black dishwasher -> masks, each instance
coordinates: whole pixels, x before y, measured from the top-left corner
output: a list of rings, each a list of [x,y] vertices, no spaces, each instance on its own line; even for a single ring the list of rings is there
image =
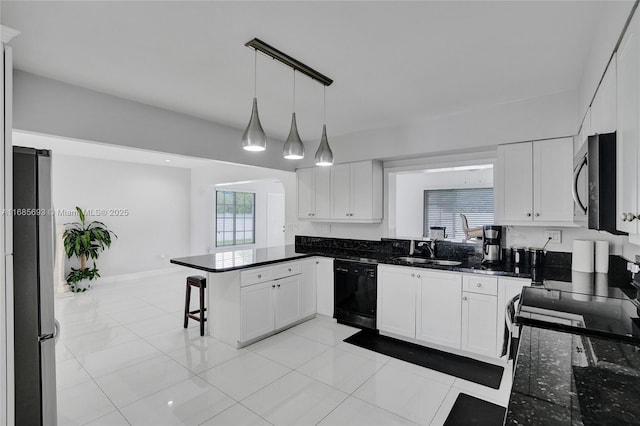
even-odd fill
[[[377,285],[377,264],[336,259],[334,263],[334,317],[341,323],[361,328],[376,329]]]

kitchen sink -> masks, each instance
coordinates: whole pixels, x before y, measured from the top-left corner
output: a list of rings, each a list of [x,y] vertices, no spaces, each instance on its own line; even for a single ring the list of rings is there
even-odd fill
[[[443,266],[458,266],[463,262],[453,260],[431,259],[416,257],[404,256],[394,258],[394,260],[400,261],[408,263],[423,264],[427,264]]]
[[[449,260],[444,260],[433,259],[429,260],[429,263],[442,266],[457,266],[461,264],[462,263],[461,261]]]
[[[397,257],[393,259],[395,260],[410,263],[419,263],[421,264],[430,263],[433,261],[430,259],[416,257],[404,256],[400,256],[402,257]]]

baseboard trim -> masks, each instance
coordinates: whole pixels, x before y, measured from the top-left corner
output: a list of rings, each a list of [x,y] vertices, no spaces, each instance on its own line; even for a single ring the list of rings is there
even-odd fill
[[[177,267],[172,267],[154,270],[143,271],[131,273],[101,277],[94,283],[92,283],[92,286],[97,284],[106,283],[110,283],[144,278],[165,275],[171,273],[176,273],[180,271],[188,272],[186,268],[179,266],[175,266]]]

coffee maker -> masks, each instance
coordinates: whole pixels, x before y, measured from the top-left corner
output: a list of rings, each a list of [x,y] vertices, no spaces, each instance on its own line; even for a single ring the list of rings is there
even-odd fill
[[[490,263],[496,263],[501,261],[502,237],[502,226],[494,225],[483,225],[483,262]]]

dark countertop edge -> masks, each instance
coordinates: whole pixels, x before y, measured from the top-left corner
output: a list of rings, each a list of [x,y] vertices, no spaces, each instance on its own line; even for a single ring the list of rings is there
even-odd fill
[[[171,259],[170,263],[212,273],[220,273],[252,268],[262,266],[284,262],[299,259],[320,256],[322,255],[307,253],[299,253],[299,254],[288,256],[283,258],[251,263],[246,265],[226,267],[227,268],[209,268],[202,266],[180,261],[176,259]]]
[[[578,328],[566,325],[551,323],[544,321],[516,316],[516,324],[526,327],[538,328],[578,335],[583,335],[613,340],[635,345],[640,345],[640,338],[621,334],[609,333],[605,331],[585,328]]]
[[[387,258],[361,258],[367,259],[377,264],[381,264],[393,266],[418,268],[439,271],[466,273],[490,276],[496,276],[527,279],[531,279],[533,275],[529,272],[522,272],[518,273],[496,269],[492,270],[487,270],[479,269],[468,266],[468,262],[462,261],[462,264],[458,266],[451,266],[428,264],[418,264],[393,260],[399,255],[393,255],[393,257]],[[245,265],[222,268],[211,268],[182,261],[179,258],[170,260],[170,263],[195,269],[213,273],[219,273],[252,268],[299,259],[311,257],[325,257],[357,262],[358,260],[349,256],[339,255],[334,255],[318,252],[308,252],[304,253],[298,253],[286,257],[253,263]]]

